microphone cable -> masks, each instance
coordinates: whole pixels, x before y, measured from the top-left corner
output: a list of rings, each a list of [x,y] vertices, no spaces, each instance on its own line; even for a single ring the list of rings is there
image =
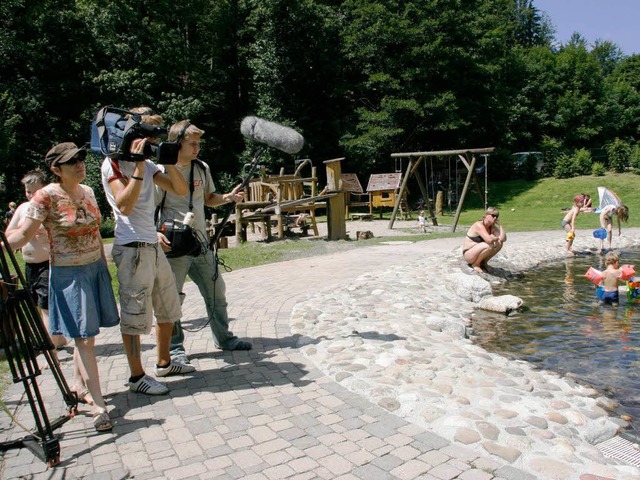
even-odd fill
[[[209,249],[212,253],[213,259],[213,274],[212,279],[214,283],[218,281],[220,275],[220,271],[219,267],[222,267],[227,273],[234,270],[223,261],[218,255],[216,249],[210,249],[210,244],[203,233],[199,231],[194,231],[201,246],[201,250],[200,255],[207,255]],[[191,333],[196,333],[202,330],[211,323],[211,317],[207,311],[207,320],[201,325],[195,328],[189,328],[181,323],[181,328],[185,331]],[[213,303],[216,304],[216,290],[214,286],[213,297]]]

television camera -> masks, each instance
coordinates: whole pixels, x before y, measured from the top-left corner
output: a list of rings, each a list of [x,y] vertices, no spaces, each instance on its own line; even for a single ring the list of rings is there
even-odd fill
[[[131,144],[135,139],[144,138],[158,138],[167,134],[166,128],[142,122],[142,115],[110,106],[106,106],[100,109],[96,114],[92,122],[91,143],[91,151],[97,155],[106,156],[114,160],[125,161],[139,161],[145,158],[155,158],[158,164],[171,165],[176,165],[180,144],[175,142],[162,142],[158,144],[151,142],[146,142],[143,155],[130,154]]]

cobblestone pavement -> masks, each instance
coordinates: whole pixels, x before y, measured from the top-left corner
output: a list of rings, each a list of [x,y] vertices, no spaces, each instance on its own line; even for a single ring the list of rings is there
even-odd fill
[[[77,478],[106,479],[284,479],[400,479],[527,480],[535,478],[492,456],[484,456],[397,417],[345,389],[317,370],[296,348],[296,338],[290,334],[289,321],[293,306],[308,295],[324,289],[339,288],[364,273],[415,261],[416,256],[450,251],[459,246],[458,240],[445,239],[409,244],[382,245],[225,273],[232,331],[255,344],[251,352],[223,352],[214,347],[209,328],[204,326],[205,308],[194,284],[186,284],[183,324],[194,331],[186,334],[187,350],[197,371],[190,375],[165,379],[171,391],[167,396],[151,397],[129,392],[125,386],[129,373],[118,328],[105,329],[96,339],[102,386],[115,425],[112,433],[95,433],[88,410],[81,408],[80,413],[56,431],[60,435],[61,463],[52,469],[26,449],[10,450],[0,457],[0,478],[59,479]],[[64,404],[49,371],[39,378],[49,415],[53,418],[64,413]],[[28,427],[34,423],[20,384],[10,387],[3,401]],[[4,413],[0,415],[0,442],[25,436]],[[142,337],[145,366],[151,374],[156,350],[153,336]],[[60,353],[62,369],[71,380],[71,349]],[[584,479],[601,478],[585,474]]]

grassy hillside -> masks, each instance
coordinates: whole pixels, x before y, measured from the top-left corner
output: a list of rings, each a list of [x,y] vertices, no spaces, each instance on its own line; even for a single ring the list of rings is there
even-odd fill
[[[555,229],[560,229],[560,223],[564,214],[561,210],[572,205],[572,198],[578,193],[587,193],[592,196],[594,208],[598,206],[597,186],[603,186],[615,191],[630,210],[628,226],[640,227],[640,176],[629,173],[623,174],[610,174],[602,177],[584,176],[567,179],[544,179],[536,181],[528,181],[520,180],[489,183],[489,205],[499,208],[502,222],[509,231],[525,231]],[[482,204],[475,190],[470,190],[465,201],[465,210],[461,213],[460,224],[467,225],[480,218],[482,214]],[[599,225],[598,214],[580,214],[577,220],[577,229],[597,228]],[[439,223],[451,223],[454,215],[448,214]]]

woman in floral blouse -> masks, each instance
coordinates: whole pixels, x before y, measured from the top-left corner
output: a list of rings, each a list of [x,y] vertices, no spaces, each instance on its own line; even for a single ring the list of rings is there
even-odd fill
[[[81,183],[86,178],[85,163],[86,151],[70,142],[55,145],[46,155],[45,160],[58,181],[50,184],[36,192],[29,205],[23,225],[6,239],[13,249],[19,249],[34,236],[42,223],[45,227],[49,236],[50,250],[50,280],[49,291],[50,333],[75,339],[74,361],[75,373],[72,387],[77,393],[80,401],[93,405],[94,425],[97,431],[109,431],[112,427],[102,394],[94,345],[100,327],[110,327],[119,324],[119,318],[100,234],[101,215],[92,189]]]

